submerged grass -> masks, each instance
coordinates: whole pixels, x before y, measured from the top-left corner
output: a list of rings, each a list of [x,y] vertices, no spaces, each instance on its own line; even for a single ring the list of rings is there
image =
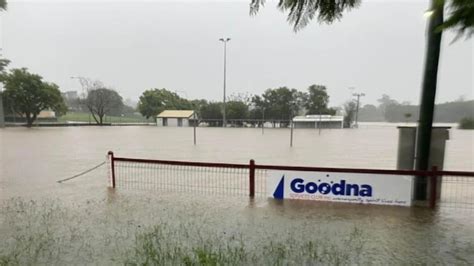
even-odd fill
[[[0,265],[47,265],[96,264],[151,265],[250,265],[325,264],[337,265],[354,264],[362,252],[365,241],[363,232],[356,227],[348,234],[343,234],[337,239],[346,238],[343,242],[335,243],[328,235],[321,232],[310,232],[315,237],[308,241],[298,240],[298,235],[281,237],[279,231],[270,236],[264,234],[260,237],[251,237],[242,233],[227,233],[206,225],[207,220],[183,221],[181,216],[174,222],[158,220],[148,225],[137,223],[141,217],[125,220],[123,216],[102,211],[94,211],[95,202],[80,206],[65,207],[53,201],[42,202],[12,199],[2,203],[0,211]]]
[[[78,205],[66,206],[56,201],[28,201],[16,198],[0,203],[0,265],[74,265],[78,264],[119,265],[321,265],[398,264],[467,264],[471,261],[473,245],[466,245],[458,240],[450,245],[440,245],[447,250],[436,253],[437,248],[427,246],[419,249],[410,242],[404,243],[392,242],[384,234],[378,235],[371,231],[363,230],[361,225],[336,222],[335,230],[329,230],[326,225],[319,226],[317,221],[311,221],[306,224],[293,220],[286,220],[285,226],[265,224],[263,220],[257,219],[255,212],[243,219],[238,218],[223,220],[221,210],[215,211],[205,214],[192,210],[197,208],[193,203],[182,205],[151,200],[142,203],[132,202],[115,202],[112,206],[105,202],[88,202]],[[145,205],[145,211],[137,211],[137,204]],[[420,233],[415,240],[421,240],[425,235]],[[401,250],[386,248],[387,244]],[[279,222],[288,218],[283,217]]]
[[[243,237],[235,238],[220,238],[209,236],[205,239],[197,238],[186,238],[177,240],[175,235],[180,232],[168,231],[166,226],[155,226],[148,231],[137,233],[134,248],[127,255],[124,260],[125,265],[164,265],[168,264],[177,265],[287,265],[291,264],[304,265],[348,265],[361,263],[360,258],[365,241],[364,237],[360,229],[356,228],[339,245],[323,237],[303,242],[293,238],[275,241],[271,240],[266,244],[258,246],[251,246],[245,243]],[[364,264],[370,264],[370,260],[366,260]]]

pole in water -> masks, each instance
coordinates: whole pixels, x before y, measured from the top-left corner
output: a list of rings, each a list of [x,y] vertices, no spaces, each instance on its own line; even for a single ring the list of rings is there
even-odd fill
[[[193,117],[193,122],[194,130],[193,128],[194,132],[194,145],[196,145],[196,125],[197,121],[196,120],[196,115],[194,110]]]
[[[320,111],[319,117],[319,121],[318,128],[319,132],[318,132],[320,136],[321,132],[321,125],[322,119],[321,115],[322,116]]]
[[[291,119],[290,124],[290,147],[293,147],[293,122]]]

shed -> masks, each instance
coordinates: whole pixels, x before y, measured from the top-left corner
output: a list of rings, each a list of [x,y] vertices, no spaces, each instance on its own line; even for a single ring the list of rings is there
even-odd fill
[[[166,110],[157,115],[157,126],[183,127],[186,127],[192,125],[192,122],[194,118],[194,111],[192,110]]]
[[[344,120],[343,116],[321,115],[308,115],[304,116],[297,116],[293,118],[293,124],[295,128],[343,128],[343,120]]]

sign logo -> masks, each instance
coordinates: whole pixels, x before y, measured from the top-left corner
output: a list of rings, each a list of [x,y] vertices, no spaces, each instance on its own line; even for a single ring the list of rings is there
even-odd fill
[[[273,194],[273,197],[276,199],[283,199],[284,197],[284,181],[285,175],[283,175]]]
[[[281,200],[286,199],[325,201],[352,203],[375,204],[389,205],[410,206],[412,201],[413,183],[413,176],[388,175],[357,173],[342,173],[311,171],[273,171],[267,171],[267,195],[272,198]]]

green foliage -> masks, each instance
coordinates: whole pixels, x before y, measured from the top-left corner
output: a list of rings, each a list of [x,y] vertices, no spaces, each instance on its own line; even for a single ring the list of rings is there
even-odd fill
[[[329,99],[329,95],[327,93],[327,88],[322,85],[311,85],[308,89],[308,94],[307,98],[305,102],[305,107],[307,111],[306,114],[335,114],[335,111],[328,108]]]
[[[6,59],[0,59],[0,72],[3,72],[10,62],[10,60]]]
[[[359,121],[372,122],[377,122],[384,121],[384,118],[382,113],[381,113],[379,108],[378,108],[374,105],[370,104],[366,104],[359,109],[358,119]]]
[[[378,100],[380,104],[378,107],[368,104],[359,109],[359,121],[372,122],[386,121],[387,122],[417,122],[419,114],[419,105],[412,105],[408,103],[400,103],[386,95],[385,95],[380,99]],[[436,112],[434,118],[434,122],[451,123],[456,123],[465,117],[470,117],[474,116],[474,100],[469,101],[459,100],[458,101],[442,103],[435,106]],[[410,113],[410,117],[406,115]]]
[[[289,118],[298,115],[304,111],[308,114],[327,114],[334,115],[337,111],[332,108],[328,108],[329,96],[326,87],[322,85],[311,85],[308,89],[308,93],[302,92],[295,89],[290,89],[286,87],[282,87],[274,89],[268,89],[260,96],[257,95],[252,98],[252,108],[249,113],[249,117],[253,119],[262,119],[263,116],[267,120],[289,120]]]
[[[474,34],[474,0],[451,0],[449,6],[448,5],[449,14],[442,25],[437,30],[452,29],[458,31],[458,35],[456,39],[460,37],[466,33],[467,36],[470,37]]]
[[[248,107],[244,102],[238,101],[230,101],[226,103],[226,118],[229,119],[244,119],[248,118]]]
[[[265,118],[272,119],[277,119],[287,120],[294,116],[298,114],[301,108],[302,98],[302,94],[295,89],[290,89],[286,87],[281,87],[279,88],[266,90],[262,96],[260,102],[255,102],[256,106],[259,107],[257,104],[261,104],[265,111]]]
[[[0,11],[8,9],[7,8],[7,4],[6,0],[0,0]]]
[[[223,108],[222,107],[222,103],[218,102],[209,102],[211,103],[201,105],[199,110],[200,116],[200,118],[205,119],[211,119],[216,121],[210,121],[209,124],[211,126],[222,126],[223,113],[222,112]]]
[[[357,106],[357,104],[353,101],[349,101],[344,104],[344,114],[345,112],[344,119],[344,128],[350,128],[355,118],[355,114]]]
[[[111,115],[115,114],[120,113],[123,107],[122,97],[115,91],[111,89],[103,88],[98,88],[89,91],[87,97],[83,101],[83,103],[87,108],[98,125],[103,125],[103,119],[105,115]]]
[[[165,89],[153,89],[145,91],[140,97],[138,105],[138,110],[141,114],[147,118],[155,117],[161,112],[165,110],[188,110],[193,108],[192,104],[187,100],[182,98],[175,93]]]
[[[26,68],[20,69],[13,69],[8,73],[4,73],[0,75],[0,80],[4,85],[5,89],[3,93],[4,101],[6,110],[11,110],[15,113],[26,118],[27,122],[27,126],[31,126],[36,119],[38,114],[43,110],[50,109],[56,112],[56,115],[61,115],[66,113],[67,109],[58,87],[56,84],[46,82],[42,81],[42,77],[36,74],[29,73]]]
[[[288,22],[293,25],[295,31],[305,27],[309,22],[316,17],[319,23],[331,23],[342,18],[343,13],[359,6],[362,0],[279,0],[278,7],[283,11],[288,11]],[[250,9],[251,14],[258,12],[259,8],[265,4],[265,0],[251,0]]]
[[[459,128],[462,129],[474,129],[474,117],[465,117],[461,119],[459,123]]]

